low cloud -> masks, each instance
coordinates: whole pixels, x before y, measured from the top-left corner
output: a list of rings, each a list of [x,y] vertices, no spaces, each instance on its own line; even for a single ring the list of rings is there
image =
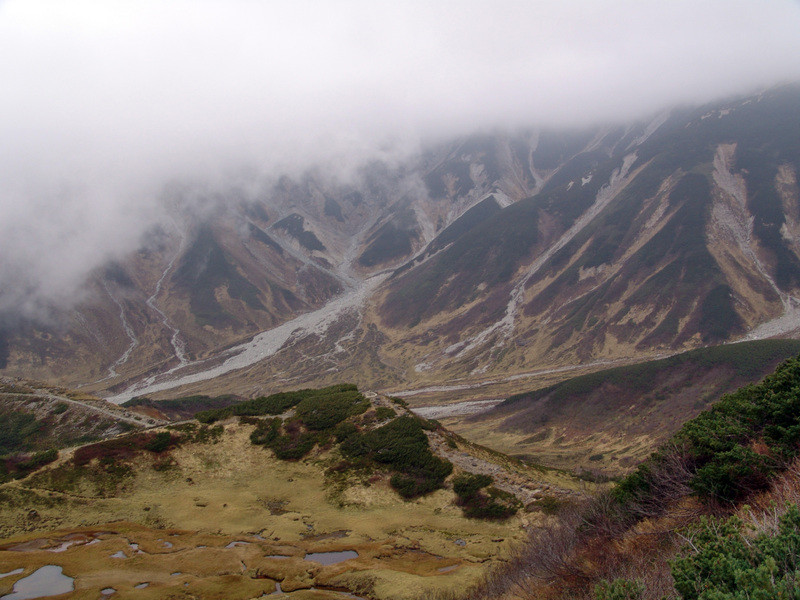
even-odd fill
[[[800,78],[800,4],[790,0],[735,0],[650,2],[638,0],[427,2],[384,3],[363,1],[266,3],[244,1],[135,1],[125,2],[0,0],[0,184],[0,310],[35,314],[45,302],[69,302],[92,267],[135,248],[142,233],[162,218],[161,191],[169,180],[218,185],[244,166],[264,173],[297,172],[315,163],[346,171],[373,157],[403,157],[424,143],[471,130],[526,125],[568,126],[641,117],[671,104],[700,102]]]

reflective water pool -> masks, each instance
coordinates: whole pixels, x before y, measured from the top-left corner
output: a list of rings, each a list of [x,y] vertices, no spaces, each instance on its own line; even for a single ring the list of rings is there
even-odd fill
[[[66,593],[74,590],[74,579],[63,574],[62,567],[54,565],[45,565],[27,577],[21,579],[14,584],[13,592],[0,597],[0,600],[27,600]]]
[[[320,552],[306,554],[304,558],[306,560],[313,561],[325,565],[330,565],[356,558],[358,557],[358,553],[351,550],[344,551]]]

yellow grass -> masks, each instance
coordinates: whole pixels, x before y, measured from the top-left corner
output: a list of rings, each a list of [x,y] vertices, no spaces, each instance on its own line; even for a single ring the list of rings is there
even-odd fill
[[[113,586],[117,598],[159,598],[186,592],[204,598],[250,598],[274,591],[277,580],[292,598],[334,598],[337,594],[308,588],[330,586],[380,598],[425,598],[435,591],[461,590],[478,581],[495,562],[504,559],[525,536],[523,527],[538,517],[525,513],[502,524],[464,519],[451,491],[445,489],[418,500],[405,502],[389,487],[385,476],[341,482],[326,479],[325,470],[332,458],[327,452],[298,462],[279,461],[263,448],[251,445],[248,438],[252,427],[230,422],[219,444],[188,444],[172,452],[173,467],[158,472],[149,453],[137,459],[133,474],[113,498],[95,498],[33,488],[25,481],[2,486],[4,510],[0,512],[0,530],[7,539],[0,543],[0,573],[25,567],[25,573],[0,579],[0,594],[11,590],[13,583],[44,564],[59,564],[69,576],[76,577],[74,598],[97,598],[101,589]],[[303,559],[306,551],[357,550],[359,558],[327,567]],[[21,552],[8,549],[16,544],[40,539],[39,545],[58,547],[68,535],[83,532],[83,540],[56,554],[45,547]],[[235,540],[249,543],[226,549]],[[144,554],[137,554],[129,544],[135,543]],[[146,582],[150,585],[140,590],[133,586]],[[111,557],[121,550],[128,558]]]

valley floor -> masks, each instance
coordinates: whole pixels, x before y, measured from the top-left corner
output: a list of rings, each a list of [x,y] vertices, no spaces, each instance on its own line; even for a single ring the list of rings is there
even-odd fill
[[[217,443],[188,443],[164,456],[144,456],[128,471],[108,471],[70,481],[69,469],[52,469],[0,487],[0,499],[5,507],[0,515],[0,574],[0,594],[11,592],[14,584],[46,565],[58,565],[74,582],[73,598],[98,598],[105,590],[114,589],[114,598],[252,598],[282,590],[291,597],[315,599],[353,597],[399,599],[429,598],[468,588],[479,581],[491,566],[506,559],[525,538],[527,529],[546,518],[540,511],[524,512],[502,523],[464,518],[451,490],[441,490],[414,501],[402,501],[380,474],[357,480],[340,478],[328,469],[332,460],[324,451],[299,462],[278,461],[267,451],[248,442],[251,426],[230,422]],[[308,553],[341,551],[358,553],[344,562],[324,566],[304,558]],[[525,490],[524,465],[517,465],[518,473],[507,473],[497,482]],[[486,456],[468,459],[498,475],[503,469]],[[556,488],[541,482],[528,490],[526,502]],[[64,453],[56,467],[65,465],[70,454]]]

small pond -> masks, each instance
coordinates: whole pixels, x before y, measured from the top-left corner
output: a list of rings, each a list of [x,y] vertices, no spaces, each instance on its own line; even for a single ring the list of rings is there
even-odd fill
[[[13,592],[0,597],[0,600],[29,600],[66,593],[74,590],[74,579],[63,574],[62,567],[54,565],[45,565],[27,577],[21,579],[14,584]]]
[[[306,554],[304,558],[306,560],[313,561],[325,565],[331,565],[335,564],[358,557],[358,553],[351,550],[344,551],[320,552]]]

